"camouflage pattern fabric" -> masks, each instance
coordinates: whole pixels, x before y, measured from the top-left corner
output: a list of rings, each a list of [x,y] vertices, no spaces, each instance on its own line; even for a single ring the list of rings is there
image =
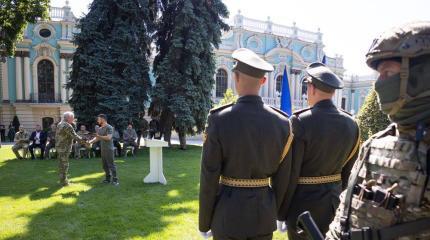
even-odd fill
[[[71,124],[68,123],[64,121],[62,121],[58,124],[56,134],[56,148],[57,152],[71,152],[72,148],[73,140],[81,140],[82,138],[78,135],[76,133]]]
[[[69,161],[68,162],[69,154],[68,152],[60,152],[58,153],[59,165],[59,174],[60,184],[64,185],[68,185],[69,184],[68,177]]]
[[[17,132],[14,139],[16,143],[13,145],[12,150],[18,159],[20,159],[25,156],[28,150],[29,140],[29,135],[27,132],[23,131],[24,132]],[[23,149],[23,152],[24,156],[20,156],[18,150]]]
[[[352,229],[357,229],[368,227],[375,229],[379,229],[395,225],[401,223],[409,222],[423,218],[430,217],[430,189],[426,182],[427,176],[425,172],[427,165],[427,156],[429,149],[429,144],[422,140],[417,147],[413,134],[403,134],[399,136],[386,136],[379,139],[374,139],[367,143],[363,148],[370,148],[370,155],[360,161],[365,161],[363,165],[359,170],[359,178],[358,183],[366,187],[354,193],[351,203],[351,214],[350,221]],[[340,217],[344,215],[346,191],[341,194],[341,203],[337,211],[335,219],[330,225],[330,229],[326,236],[326,239],[340,239],[341,226],[340,223]],[[398,239],[406,240],[419,239],[430,239],[430,229],[408,236],[404,236]],[[392,199],[398,199],[398,204],[390,206],[390,195]],[[365,197],[367,196],[369,191],[373,192],[373,197]],[[377,200],[376,193],[383,197]],[[365,149],[361,150],[365,153]]]

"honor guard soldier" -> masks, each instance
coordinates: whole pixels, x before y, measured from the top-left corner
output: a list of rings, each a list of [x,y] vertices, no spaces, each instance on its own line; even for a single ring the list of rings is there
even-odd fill
[[[287,193],[280,211],[280,221],[287,221],[289,240],[307,238],[297,233],[296,223],[298,215],[306,211],[310,212],[320,230],[324,232],[328,230],[329,224],[332,220],[339,202],[338,198],[342,190],[342,185],[347,182],[348,176],[357,156],[357,150],[359,146],[359,129],[357,124],[349,114],[336,107],[332,101],[336,89],[343,88],[342,80],[322,63],[311,63],[306,70],[307,75],[304,81],[307,85],[307,100],[310,107],[299,111],[295,112],[291,118],[294,136],[292,150],[293,154],[292,158],[293,168]]]
[[[347,188],[341,195],[341,201],[334,220],[331,224],[325,239],[364,240],[374,240],[397,239],[407,240],[430,239],[430,21],[410,23],[387,31],[374,41],[367,55],[367,65],[378,72],[379,76],[375,84],[375,90],[378,95],[378,100],[382,111],[388,115],[393,124],[386,129],[374,135],[364,143],[350,177]]]
[[[273,67],[253,52],[247,49],[242,48],[233,52],[232,57],[237,61],[233,69],[235,84],[239,98],[236,103],[227,105],[211,110],[208,117],[203,148],[201,167],[200,190],[199,229],[204,237],[213,235],[215,239],[271,239],[276,228],[277,208],[287,190],[291,167],[291,155],[289,150],[293,139],[292,129],[287,114],[279,110],[266,105],[258,94],[262,85],[266,82],[265,73],[273,71]]]

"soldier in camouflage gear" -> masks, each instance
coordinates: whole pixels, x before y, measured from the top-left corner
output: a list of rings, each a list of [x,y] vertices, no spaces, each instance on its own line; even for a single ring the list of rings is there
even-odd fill
[[[56,134],[56,145],[55,145],[58,156],[59,162],[59,173],[60,183],[64,186],[70,185],[67,177],[69,165],[68,159],[72,148],[73,140],[78,140],[84,143],[81,137],[77,135],[74,129],[71,124],[73,123],[74,119],[74,114],[71,112],[65,112],[63,115],[63,120],[58,124]]]
[[[380,38],[376,39],[367,55],[367,64],[380,74],[375,84],[375,88],[382,111],[388,115],[393,124],[383,131],[373,136],[365,142],[361,150],[360,155],[351,173],[347,190],[341,194],[341,203],[337,211],[335,219],[331,224],[325,239],[367,239],[371,240],[394,239],[430,239],[430,190],[429,186],[430,164],[430,22],[415,22],[392,30],[384,34]]]
[[[47,141],[48,141],[46,146],[45,149],[45,153],[44,155],[49,157],[49,155],[50,149],[55,148],[55,144],[56,130],[56,124],[52,124],[49,130],[47,136],[48,134]]]
[[[14,153],[18,159],[22,159],[26,154],[28,150],[29,140],[29,135],[24,129],[21,125],[19,128],[19,131],[15,134],[15,138],[14,139],[16,143],[13,145],[12,149]],[[23,149],[23,153],[24,155],[22,158],[17,150]]]

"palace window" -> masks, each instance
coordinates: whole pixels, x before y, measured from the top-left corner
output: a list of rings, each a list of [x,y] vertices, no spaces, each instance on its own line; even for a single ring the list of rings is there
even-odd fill
[[[45,28],[44,28],[39,31],[39,35],[44,38],[49,38],[51,35],[52,34],[50,30]]]
[[[54,66],[52,62],[48,60],[42,60],[38,63],[37,67],[38,77],[38,101],[41,102],[46,103],[55,102],[54,78]]]
[[[282,87],[282,85],[283,75],[279,75],[278,77],[277,75],[276,82],[276,91],[277,93],[281,93]]]
[[[218,98],[223,97],[227,89],[227,81],[228,77],[227,72],[223,69],[218,69],[217,73],[216,74],[216,97]]]
[[[302,89],[301,94],[302,96],[307,95],[307,83],[304,82],[305,79],[303,79],[302,82]]]

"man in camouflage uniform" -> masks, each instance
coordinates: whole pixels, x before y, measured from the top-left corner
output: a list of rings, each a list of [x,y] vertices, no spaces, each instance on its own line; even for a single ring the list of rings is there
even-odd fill
[[[56,128],[56,124],[52,124],[48,132],[47,137],[47,144],[45,148],[45,153],[44,155],[49,157],[49,153],[52,148],[55,148],[55,142]]]
[[[63,115],[63,120],[58,124],[56,134],[56,145],[55,145],[58,156],[59,162],[59,172],[60,184],[64,186],[70,185],[67,178],[69,163],[68,159],[72,149],[72,145],[74,140],[81,141],[79,142],[84,143],[81,137],[77,135],[72,125],[74,121],[74,114],[71,112],[65,112]]]
[[[28,150],[29,139],[29,135],[24,129],[21,125],[19,128],[19,130],[15,135],[15,143],[12,148],[12,149],[14,153],[18,159],[22,159],[25,156]],[[20,155],[18,151],[21,149],[23,149],[23,153],[24,155],[22,158]]]
[[[81,157],[80,154],[80,148],[85,148],[87,152],[91,151],[91,149],[89,145],[84,143],[83,145],[81,142],[76,142],[73,147],[74,149],[74,157],[77,158]],[[91,140],[92,137],[89,131],[86,130],[86,126],[85,125],[81,125],[79,131],[77,131],[77,135],[79,135],[83,140],[87,141]]]
[[[367,239],[371,240],[394,239],[430,239],[430,190],[429,186],[430,162],[430,22],[415,22],[390,30],[375,40],[367,55],[367,65],[380,73],[375,86],[382,111],[387,114],[393,123],[387,129],[376,134],[363,144],[359,157],[351,173],[346,191],[342,193],[340,206],[326,236],[327,239]]]

